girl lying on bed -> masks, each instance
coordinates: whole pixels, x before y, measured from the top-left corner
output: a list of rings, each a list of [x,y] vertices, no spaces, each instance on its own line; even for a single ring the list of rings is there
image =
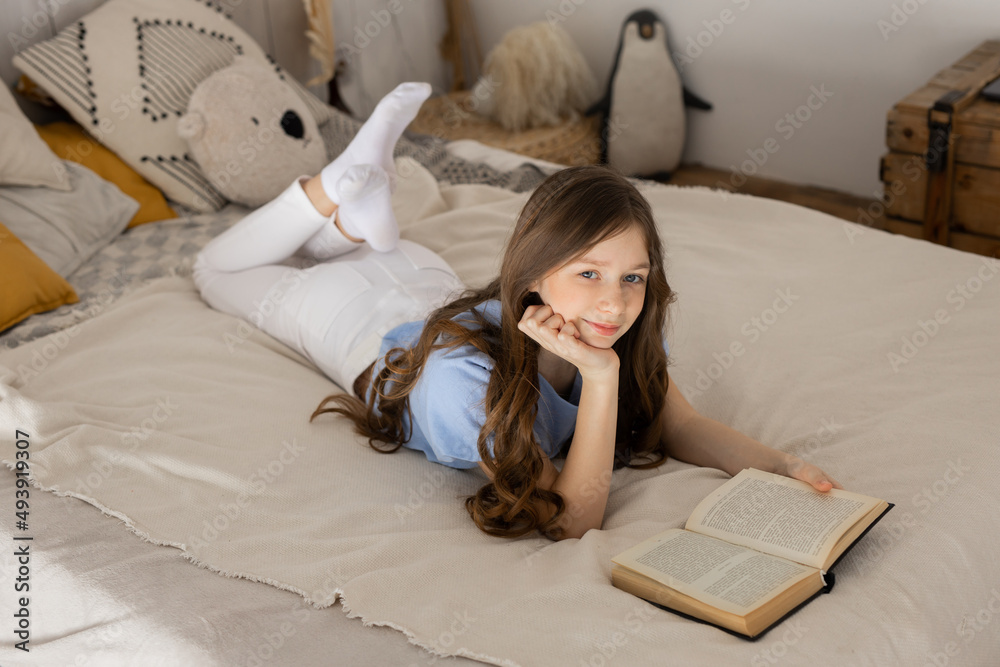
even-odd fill
[[[429,460],[457,468],[481,468],[490,481],[464,503],[477,526],[491,535],[517,537],[537,529],[555,539],[576,537],[601,526],[614,467],[658,467],[670,457],[734,474],[749,466],[810,482],[819,492],[841,486],[816,466],[771,448],[697,413],[669,379],[663,335],[668,306],[675,299],[664,274],[661,243],[648,202],[623,176],[601,166],[566,168],[539,185],[521,211],[495,280],[483,289],[466,291],[445,261],[428,249],[399,238],[390,198],[396,182],[392,154],[396,141],[430,93],[429,84],[401,84],[381,101],[348,148],[317,176],[300,178],[271,202],[253,212],[208,244],[198,256],[193,275],[203,297],[213,308],[246,319],[307,357],[332,380],[354,393],[327,396],[311,417],[330,412],[346,416],[377,451],[394,452],[402,446],[423,451]],[[549,459],[565,455],[561,472]]]

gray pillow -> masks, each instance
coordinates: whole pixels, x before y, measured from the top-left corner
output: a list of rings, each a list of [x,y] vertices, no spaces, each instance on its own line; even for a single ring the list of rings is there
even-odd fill
[[[86,167],[69,161],[63,161],[72,189],[66,192],[45,187],[11,186],[0,187],[0,220],[16,236],[58,274],[66,278],[91,256],[110,242],[124,230],[139,208],[139,203]]]
[[[0,184],[9,185],[44,186],[67,191],[70,187],[64,178],[64,172],[59,159],[40,137],[22,111],[5,83],[0,83]]]

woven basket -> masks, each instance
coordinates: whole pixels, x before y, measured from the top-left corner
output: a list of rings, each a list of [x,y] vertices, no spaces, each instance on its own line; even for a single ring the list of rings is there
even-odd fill
[[[528,156],[570,166],[597,164],[600,160],[600,117],[581,117],[569,120],[557,126],[535,128],[518,132],[511,132],[489,119],[475,112],[468,102],[468,91],[458,91],[442,96],[428,99],[408,129],[413,132],[435,136],[446,140],[473,139],[485,144]]]

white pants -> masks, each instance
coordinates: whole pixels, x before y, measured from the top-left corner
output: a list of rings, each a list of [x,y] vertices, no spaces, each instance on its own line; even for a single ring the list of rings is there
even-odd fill
[[[423,246],[402,239],[393,251],[380,254],[367,245],[350,242],[338,231],[331,220],[319,214],[305,195],[300,178],[274,200],[251,213],[204,247],[194,264],[193,277],[202,297],[212,308],[244,319],[304,355],[339,386],[350,392],[356,377],[377,357],[384,334],[400,324],[422,319],[464,288],[444,259]]]

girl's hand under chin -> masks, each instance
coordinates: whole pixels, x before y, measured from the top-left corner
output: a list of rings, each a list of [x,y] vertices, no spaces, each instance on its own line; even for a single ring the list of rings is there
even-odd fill
[[[573,364],[585,379],[594,379],[612,375],[617,379],[620,363],[617,354],[610,348],[604,349],[591,346],[580,339],[580,333],[572,322],[567,322],[548,305],[532,305],[527,307],[518,325],[519,330],[534,340],[544,349]]]

